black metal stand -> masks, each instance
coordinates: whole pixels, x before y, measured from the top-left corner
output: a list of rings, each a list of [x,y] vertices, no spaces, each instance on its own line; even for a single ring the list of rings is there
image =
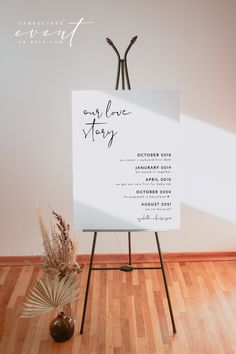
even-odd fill
[[[118,58],[118,66],[116,84],[115,89],[118,90],[120,77],[120,73],[121,73],[122,85],[122,90],[125,90],[125,78],[127,82],[127,87],[129,90],[131,89],[129,77],[128,72],[127,61],[127,57],[128,53],[132,46],[135,42],[137,40],[137,36],[136,36],[132,38],[130,43],[127,48],[124,55],[124,59],[121,59],[120,55],[117,49],[111,39],[107,38],[106,39],[108,43],[114,50]]]
[[[128,259],[128,265],[124,265],[119,267],[93,267],[93,262],[96,244],[98,229],[94,233],[92,248],[91,252],[89,268],[86,289],[83,310],[81,325],[80,330],[80,334],[84,333],[83,332],[84,324],[86,313],[87,303],[91,276],[91,272],[95,270],[118,270],[126,272],[130,272],[134,270],[140,270],[138,269],[147,270],[152,270],[157,269],[162,271],[162,274],[166,293],[168,304],[172,325],[173,332],[176,333],[176,328],[173,314],[169,292],[168,288],[162,256],[158,234],[156,231],[155,234],[160,263],[160,267],[133,267],[132,264],[131,241],[131,231],[127,230],[128,234],[128,252],[129,250]],[[116,85],[116,91],[119,86],[120,74],[121,70],[122,88],[124,91],[125,87],[125,78],[127,82],[127,86],[130,91],[131,88],[128,74],[127,61],[127,55],[131,47],[138,37],[136,36],[132,38],[132,39],[128,47],[125,52],[124,59],[121,59],[120,55],[117,49],[111,40],[107,37],[107,42],[112,46],[118,57],[118,67]]]
[[[160,267],[133,267],[131,264],[131,247],[130,240],[131,232],[128,232],[129,246],[129,264],[118,267],[93,267],[93,262],[94,256],[97,237],[97,231],[95,231],[94,234],[91,254],[88,275],[86,289],[84,303],[80,333],[81,335],[83,332],[84,324],[86,313],[87,303],[91,276],[91,272],[97,270],[118,270],[126,272],[130,272],[134,270],[140,270],[138,269],[147,270],[156,270],[158,269],[162,271],[163,279],[167,298],[168,304],[172,325],[173,332],[176,333],[176,328],[172,309],[170,297],[166,277],[165,272],[159,240],[157,231],[155,233],[156,241],[157,245],[160,263]]]

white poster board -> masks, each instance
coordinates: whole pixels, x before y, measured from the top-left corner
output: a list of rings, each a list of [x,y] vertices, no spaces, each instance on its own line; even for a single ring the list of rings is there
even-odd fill
[[[73,140],[73,188],[74,210],[74,228],[88,230],[152,230],[159,231],[179,228],[180,220],[179,191],[179,135],[180,125],[178,92],[174,90],[153,90],[135,91],[72,91]]]

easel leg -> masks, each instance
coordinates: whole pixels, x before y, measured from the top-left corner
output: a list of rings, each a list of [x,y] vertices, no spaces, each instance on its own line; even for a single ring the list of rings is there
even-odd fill
[[[158,250],[160,261],[163,278],[165,287],[165,289],[167,297],[168,304],[171,320],[172,324],[173,332],[176,333],[176,328],[173,313],[170,299],[167,282],[164,268],[164,264],[163,263],[161,250],[159,241],[158,234],[156,231],[155,234]]]
[[[129,265],[133,264],[132,263],[131,254],[131,234],[132,233],[128,232],[128,242],[129,256]]]
[[[80,330],[80,334],[84,333],[83,332],[84,323],[86,312],[87,303],[89,290],[91,274],[93,262],[95,248],[97,235],[97,232],[94,232],[94,235],[92,248],[90,260],[89,270],[87,280],[86,290],[84,302],[83,312],[81,325]]]

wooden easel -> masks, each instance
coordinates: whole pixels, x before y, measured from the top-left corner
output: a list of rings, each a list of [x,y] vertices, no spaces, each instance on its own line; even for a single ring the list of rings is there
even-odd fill
[[[162,271],[162,274],[166,293],[168,304],[172,325],[173,333],[176,333],[176,328],[172,308],[164,267],[158,234],[158,232],[155,232],[155,235],[157,246],[160,262],[160,267],[133,267],[132,264],[131,239],[131,232],[136,232],[141,230],[82,230],[85,231],[94,232],[89,268],[85,296],[83,310],[81,325],[80,330],[80,334],[84,333],[83,332],[84,324],[86,313],[87,303],[91,276],[91,272],[95,270],[118,270],[126,272],[130,272],[134,270],[150,270],[157,269]],[[128,233],[128,264],[118,267],[93,267],[93,261],[94,257],[98,231],[118,232],[123,231]],[[120,78],[121,73],[122,85],[122,90],[126,89],[125,88],[125,79],[126,79],[128,91],[131,89],[127,65],[127,55],[130,49],[137,39],[137,36],[132,38],[132,39],[124,54],[124,59],[121,59],[120,55],[117,49],[113,43],[109,38],[106,39],[109,45],[113,48],[117,55],[118,59],[118,69],[117,74],[116,85],[115,89],[118,90]]]

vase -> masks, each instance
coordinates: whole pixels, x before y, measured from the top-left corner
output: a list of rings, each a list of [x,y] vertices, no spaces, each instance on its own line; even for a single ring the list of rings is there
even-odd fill
[[[50,325],[50,333],[53,339],[57,342],[63,342],[69,339],[73,336],[75,326],[74,321],[74,319],[69,315],[63,313],[65,312],[60,312],[57,317],[53,319]]]

